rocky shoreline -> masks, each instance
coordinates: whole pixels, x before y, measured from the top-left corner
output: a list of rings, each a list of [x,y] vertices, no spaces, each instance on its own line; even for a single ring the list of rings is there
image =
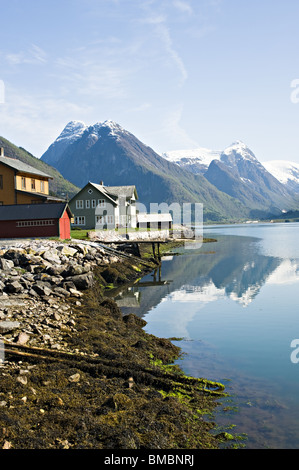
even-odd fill
[[[145,321],[132,314],[123,316],[114,301],[105,296],[105,288],[131,282],[154,269],[158,261],[151,259],[143,260],[90,242],[72,241],[67,243],[51,240],[30,240],[0,246],[0,343],[3,355],[0,369],[0,449],[178,449],[217,448],[227,440],[228,434],[211,432],[216,425],[204,416],[210,415],[217,405],[217,400],[225,394],[222,384],[185,376],[173,362],[180,354],[180,349],[167,339],[157,338],[144,332]]]
[[[30,240],[11,245],[7,244],[0,247],[0,338],[20,344],[28,344],[35,345],[42,344],[62,350],[65,346],[59,334],[61,328],[67,329],[70,335],[76,333],[72,316],[72,307],[64,301],[70,298],[75,306],[80,306],[83,292],[92,287],[94,281],[92,272],[95,266],[101,267],[122,261],[118,256],[107,254],[103,248],[86,243],[61,243],[49,240],[42,240],[34,241]]]

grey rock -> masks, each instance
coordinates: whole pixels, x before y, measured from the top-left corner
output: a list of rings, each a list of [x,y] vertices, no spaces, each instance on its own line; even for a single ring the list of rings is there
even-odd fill
[[[9,271],[13,269],[14,267],[14,262],[12,260],[3,258],[0,258],[0,269],[4,270],[5,271]]]
[[[61,263],[61,261],[59,257],[59,253],[57,250],[53,249],[54,250],[48,250],[43,254],[43,258],[46,260],[51,262],[52,263],[60,265]]]
[[[72,281],[75,285],[75,287],[79,290],[85,290],[90,288],[93,284],[93,277],[92,273],[88,273],[86,274],[77,275],[66,279],[66,281]]]
[[[9,282],[8,282],[5,287],[5,290],[10,293],[19,293],[23,291],[24,289],[24,288],[21,283],[17,280]]]
[[[59,296],[65,297],[69,297],[70,296],[70,292],[67,290],[61,287],[54,287],[53,289],[53,293]]]
[[[49,275],[53,276],[57,276],[61,275],[62,272],[65,271],[65,266],[61,265],[57,266],[53,266],[47,267],[46,271]]]
[[[63,276],[68,277],[77,275],[81,275],[83,272],[83,267],[77,264],[70,264],[65,270],[62,274]]]
[[[62,283],[62,287],[67,290],[74,289],[76,289],[76,287],[73,281],[66,281]]]
[[[77,297],[78,298],[83,296],[83,294],[79,291],[77,289],[71,288],[69,290],[70,295],[74,297]]]
[[[32,288],[36,293],[42,296],[47,296],[51,295],[52,291],[45,283],[40,282],[33,285]]]
[[[20,323],[16,321],[0,321],[0,332],[2,333],[6,333],[14,330],[19,328],[20,327]]]

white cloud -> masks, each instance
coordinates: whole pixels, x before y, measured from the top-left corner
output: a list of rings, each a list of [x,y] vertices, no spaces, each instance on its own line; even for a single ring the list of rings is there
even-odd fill
[[[16,145],[23,147],[37,157],[40,157],[47,147],[57,136],[59,129],[64,127],[66,123],[72,119],[86,118],[90,112],[90,108],[86,106],[82,106],[70,100],[49,95],[31,94],[25,94],[19,90],[8,87],[6,95],[6,102],[0,106],[0,125],[2,135]]]
[[[175,108],[169,110],[161,121],[160,128],[160,132],[163,140],[168,142],[169,146],[167,150],[181,148],[182,144],[186,148],[190,147],[192,148],[196,148],[200,145],[189,136],[187,131],[182,127],[181,122],[183,111],[183,105],[179,105]]]
[[[180,74],[179,84],[182,85],[184,84],[188,77],[188,73],[186,68],[182,59],[174,47],[173,44],[169,29],[166,25],[162,23],[156,26],[156,31],[167,54],[173,62],[177,68]]]
[[[193,13],[193,10],[191,6],[188,2],[181,0],[174,0],[173,3],[174,6],[179,10],[184,13],[191,14]]]
[[[26,51],[21,51],[17,53],[8,53],[5,57],[7,61],[10,65],[29,64],[41,64],[47,62],[47,55],[43,49],[33,43],[30,48]]]

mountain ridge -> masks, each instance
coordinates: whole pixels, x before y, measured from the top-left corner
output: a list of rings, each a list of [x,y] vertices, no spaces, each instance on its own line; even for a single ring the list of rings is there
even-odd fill
[[[206,216],[219,221],[229,218],[244,218],[254,215],[265,216],[269,213],[278,214],[285,210],[295,209],[296,204],[293,199],[293,194],[263,166],[246,144],[238,139],[221,152],[202,148],[190,155],[187,151],[181,156],[176,152],[160,155],[116,122],[109,120],[86,126],[82,121],[70,121],[40,159],[57,168],[65,178],[82,187],[89,181],[97,182],[104,181],[104,185],[136,185],[142,203],[147,206],[152,202],[158,203],[187,202],[203,202]]]
[[[60,154],[61,144],[65,145],[65,140],[61,139],[64,130],[43,155],[40,159],[52,165],[55,148],[60,156],[55,162],[55,166],[64,176],[75,184],[82,187],[89,181],[96,182],[104,181],[104,185],[136,185],[140,201],[148,207],[150,203],[187,203],[204,202],[205,217],[211,220],[222,220],[235,217],[248,217],[248,210],[240,202],[221,192],[200,175],[193,175],[189,172],[168,161],[158,154],[150,147],[144,144],[132,134],[113,121],[106,121],[87,127],[79,138],[70,143]]]
[[[274,213],[278,213],[286,208],[294,208],[299,201],[291,187],[288,187],[280,181],[259,161],[255,155],[244,142],[237,140],[222,151],[214,151],[202,148],[189,153],[190,156],[187,162],[186,157],[188,151],[166,153],[164,156],[171,160],[175,160],[177,165],[183,167],[189,171],[201,174],[220,190],[234,197],[252,209],[262,210],[266,210]]]

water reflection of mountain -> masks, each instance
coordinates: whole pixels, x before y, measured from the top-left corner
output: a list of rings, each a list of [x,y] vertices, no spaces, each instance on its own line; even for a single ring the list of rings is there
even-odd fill
[[[279,258],[261,255],[258,251],[257,239],[248,237],[228,236],[218,235],[218,243],[205,244],[198,250],[179,250],[185,254],[163,261],[160,276],[157,272],[144,277],[139,285],[119,292],[115,298],[124,314],[133,312],[141,317],[161,302],[164,298],[169,297],[176,301],[188,301],[209,302],[221,298],[228,297],[246,306],[254,299],[271,274],[277,270],[282,262]]]

